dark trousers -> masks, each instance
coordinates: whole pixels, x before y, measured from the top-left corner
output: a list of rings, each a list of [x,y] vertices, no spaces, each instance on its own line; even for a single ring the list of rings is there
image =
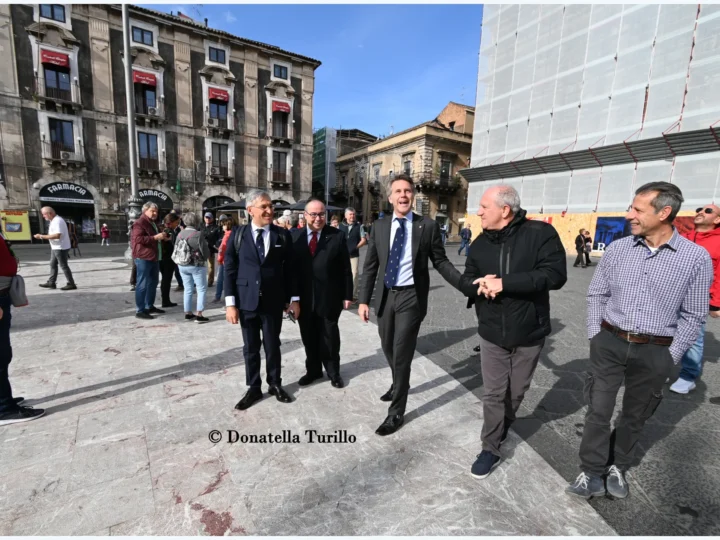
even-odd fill
[[[69,250],[61,250],[51,249],[51,254],[50,265],[51,273],[47,283],[56,284],[58,273],[58,266],[61,268],[66,278],[68,284],[74,284],[74,282],[72,274],[68,264]]]
[[[483,400],[483,426],[481,436],[483,450],[487,450],[496,455],[500,455],[500,443],[504,427],[509,426],[516,420],[516,413],[531,383],[545,339],[525,346],[507,349],[480,338],[481,354],[481,366],[484,389]]]
[[[161,283],[161,292],[162,304],[167,304],[171,303],[170,296],[171,282],[177,265],[168,257],[167,259],[163,259],[160,263]]]
[[[603,329],[590,341],[590,369],[585,383],[584,394],[588,407],[579,455],[583,472],[599,476],[603,474],[606,466],[614,464],[621,470],[627,470],[631,465],[639,436],[645,423],[653,414],[662,400],[662,388],[674,365],[668,347],[651,344],[632,344],[612,335],[609,331]],[[622,411],[617,421],[614,436],[614,448],[611,449],[611,432],[610,423],[615,406],[618,391],[624,380],[625,387]],[[608,459],[612,452],[614,456],[613,463]]]
[[[328,319],[308,310],[303,312],[298,321],[306,355],[306,368],[307,374],[318,377],[322,376],[324,366],[329,378],[333,379],[339,375],[340,355],[340,336],[338,324],[338,319]]]
[[[246,377],[246,385],[250,387],[261,388],[261,364],[260,347],[264,347],[266,359],[267,382],[269,386],[281,384],[281,369],[280,334],[283,314],[282,309],[269,309],[263,305],[263,297],[261,295],[257,311],[249,311],[239,310],[240,323],[244,339],[243,352],[245,361]]]
[[[10,341],[11,313],[11,303],[9,293],[4,296],[0,296],[0,307],[3,311],[3,316],[0,320],[0,413],[12,411],[18,409],[13,401],[13,397],[11,387],[9,380],[9,365],[12,359],[12,349]]]
[[[184,287],[183,282],[179,269],[177,265],[175,265],[174,271],[174,275],[178,285],[178,287]]]
[[[584,267],[586,264],[584,259],[585,255],[584,249],[576,249],[577,253],[577,256],[575,262],[574,261],[574,266],[578,266],[580,265]]]
[[[585,262],[587,266],[591,265],[590,254],[591,253],[586,250],[584,253],[585,258]]]
[[[412,361],[416,346],[418,334],[423,317],[421,313],[415,289],[408,289],[397,292],[385,289],[386,298],[382,314],[378,318],[378,326],[382,348],[392,372],[393,399],[388,410],[388,415],[404,414],[406,407]]]
[[[159,278],[159,263],[156,261],[150,261],[139,259],[135,259],[135,264],[137,268],[137,283],[135,292],[136,308],[137,312],[148,310],[154,306]]]

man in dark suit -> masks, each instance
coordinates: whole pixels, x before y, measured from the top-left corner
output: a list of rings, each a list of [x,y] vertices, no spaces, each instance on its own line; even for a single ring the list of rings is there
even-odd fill
[[[410,371],[420,325],[427,312],[429,285],[428,259],[432,261],[433,265],[452,286],[458,289],[461,276],[446,256],[442,243],[440,228],[435,221],[412,212],[414,197],[414,185],[412,179],[403,173],[391,178],[387,191],[394,210],[392,217],[375,221],[371,233],[361,281],[359,315],[365,321],[369,321],[369,304],[374,290],[376,311],[382,347],[392,371],[393,383],[389,390],[379,399],[391,402],[386,419],[376,431],[377,435],[388,435],[400,429],[403,423],[409,385]],[[375,282],[379,271],[382,277]]]
[[[352,301],[353,283],[350,259],[344,233],[340,230],[327,225],[325,206],[319,199],[310,199],[305,207],[306,228],[292,230],[295,267],[300,284],[300,295],[303,299],[303,317],[298,320],[306,355],[306,374],[299,379],[299,386],[305,386],[323,377],[323,365],[334,388],[341,388],[345,385],[340,375],[340,337],[338,321],[343,308],[348,309]]]
[[[243,351],[245,360],[247,393],[234,408],[241,410],[247,409],[262,398],[260,369],[261,365],[260,346],[264,345],[269,393],[285,404],[293,401],[281,385],[281,371],[280,334],[283,310],[292,311],[297,319],[300,315],[297,274],[292,270],[293,260],[292,238],[286,230],[273,225],[273,206],[269,195],[265,191],[255,190],[247,196],[247,210],[252,220],[245,226],[235,227],[228,240],[224,266],[226,294],[226,320],[232,324],[241,324],[244,342]]]

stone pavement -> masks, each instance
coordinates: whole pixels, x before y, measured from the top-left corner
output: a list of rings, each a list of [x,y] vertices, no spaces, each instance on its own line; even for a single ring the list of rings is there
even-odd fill
[[[0,428],[0,535],[193,535],[197,534],[348,535],[508,535],[614,535],[614,531],[589,504],[564,496],[565,481],[533,448],[512,432],[503,450],[505,461],[484,481],[473,480],[468,471],[478,450],[483,407],[466,378],[448,376],[445,367],[418,354],[414,362],[406,426],[394,435],[383,439],[372,433],[386,415],[386,405],[377,399],[389,386],[389,370],[380,351],[376,326],[361,323],[351,312],[342,315],[342,373],[348,385],[339,391],[326,381],[301,389],[295,383],[304,371],[304,357],[297,327],[287,322],[283,328],[283,375],[286,388],[297,400],[284,405],[269,397],[244,413],[232,409],[245,390],[240,329],[227,326],[221,308],[209,310],[210,324],[185,323],[180,307],[153,321],[135,320],[133,296],[126,286],[129,270],[118,258],[121,247],[112,256],[71,259],[79,291],[42,291],[36,286],[47,278],[47,263],[26,258],[22,270],[29,288],[31,307],[13,311],[11,380],[17,395],[29,397],[29,404],[49,409],[47,416],[30,423]],[[298,443],[228,442],[228,430],[236,430],[237,437],[268,434],[299,437]],[[459,311],[446,321],[443,337],[470,337],[471,331],[452,329],[465,314]],[[311,443],[307,430],[356,442]],[[209,440],[210,430],[219,430],[224,440],[216,444]],[[473,373],[478,360],[472,358],[465,369]],[[430,335],[439,331],[433,318]]]
[[[629,472],[631,496],[623,501],[611,501],[605,498],[593,499],[590,503],[620,535],[720,535],[720,429],[720,340],[720,321],[709,318],[705,340],[704,371],[695,391],[685,396],[674,394],[665,389],[663,402],[644,428],[637,457],[638,465]],[[519,412],[513,429],[568,482],[578,475],[578,452],[584,424],[585,405],[582,391],[589,353],[586,331],[586,310],[585,297],[594,269],[571,268],[574,257],[568,259],[568,282],[562,290],[551,293],[551,310],[553,333],[547,341],[531,387]],[[431,270],[431,288],[428,315],[421,328],[418,351],[446,372],[449,380],[457,380],[479,400],[482,396],[481,357],[471,349],[478,344],[475,310],[466,308],[466,299],[446,283],[438,273]],[[464,271],[465,257],[457,255],[458,245],[447,244],[448,255],[460,271]]]

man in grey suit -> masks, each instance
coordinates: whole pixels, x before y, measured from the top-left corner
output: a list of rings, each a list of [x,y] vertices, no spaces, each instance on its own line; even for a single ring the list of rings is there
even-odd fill
[[[379,399],[390,403],[387,418],[375,432],[382,436],[392,434],[403,426],[413,356],[421,323],[427,313],[430,282],[428,267],[428,258],[446,281],[458,289],[461,275],[447,258],[443,245],[439,226],[435,221],[412,212],[414,197],[414,185],[412,179],[403,173],[391,178],[387,188],[388,198],[394,209],[392,217],[376,221],[369,235],[368,248],[360,283],[359,304],[359,315],[366,323],[369,319],[369,304],[374,291],[374,301],[382,347],[392,372],[393,381],[390,390]],[[376,280],[379,271],[382,279]]]

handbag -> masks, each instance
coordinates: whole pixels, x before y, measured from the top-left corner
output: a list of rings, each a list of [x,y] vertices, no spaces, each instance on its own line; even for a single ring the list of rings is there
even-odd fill
[[[18,274],[12,278],[9,293],[11,302],[14,307],[24,307],[29,305],[29,302],[26,293],[24,278]]]

